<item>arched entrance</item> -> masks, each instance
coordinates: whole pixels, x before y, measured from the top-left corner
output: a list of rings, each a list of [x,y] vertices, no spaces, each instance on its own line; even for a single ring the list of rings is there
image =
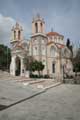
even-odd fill
[[[15,62],[16,62],[16,66],[15,75],[18,76],[20,75],[21,71],[21,61],[19,57],[16,57]]]

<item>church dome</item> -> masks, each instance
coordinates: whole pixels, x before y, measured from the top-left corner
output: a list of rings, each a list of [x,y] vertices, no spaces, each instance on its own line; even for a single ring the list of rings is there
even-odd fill
[[[60,36],[64,37],[64,36],[56,32],[49,32],[48,31],[47,36]]]

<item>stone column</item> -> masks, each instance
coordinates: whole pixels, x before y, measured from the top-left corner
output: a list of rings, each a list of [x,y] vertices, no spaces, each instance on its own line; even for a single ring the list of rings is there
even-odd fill
[[[35,22],[32,22],[32,34],[35,34],[36,33],[35,26]]]
[[[59,49],[57,60],[57,74],[58,76],[57,77],[58,81],[62,81],[62,70],[61,72],[62,68],[61,70],[62,66],[61,53],[61,49]]]
[[[45,35],[45,23],[43,23],[43,32]]]
[[[12,31],[11,42],[14,41],[14,31]]]
[[[16,40],[18,40],[18,30],[16,30]]]
[[[11,61],[10,70],[10,74],[14,76],[15,76],[16,65],[15,60],[15,58],[17,57],[13,56]]]
[[[57,81],[60,81],[61,77],[61,73],[60,64],[60,59],[58,58],[56,62],[56,75]]]
[[[25,70],[24,65],[23,58],[21,58],[21,71],[20,75],[23,76],[25,75]]]
[[[38,21],[38,32],[41,33],[41,23],[42,22]]]
[[[20,39],[21,40],[23,40],[23,30],[21,30]]]

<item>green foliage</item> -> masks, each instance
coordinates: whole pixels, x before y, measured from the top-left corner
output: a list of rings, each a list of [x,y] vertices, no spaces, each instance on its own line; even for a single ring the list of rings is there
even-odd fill
[[[43,78],[43,76],[41,74],[40,76],[36,74],[30,74],[30,78]]]
[[[40,70],[41,72],[44,68],[44,66],[41,61],[33,61],[30,65],[30,70],[34,72],[37,71],[38,71],[40,77]]]
[[[73,45],[72,47],[71,42],[69,38],[68,37],[66,44],[67,48],[71,51],[72,55],[70,56],[73,57]]]
[[[68,37],[66,44],[66,45],[69,49],[70,45],[70,39]]]
[[[0,47],[0,69],[4,70],[9,69],[11,58],[11,52],[9,47],[8,49],[8,47],[1,44]]]
[[[31,75],[31,77],[38,78],[36,77],[40,77],[40,73],[44,68],[44,66],[41,61],[34,60],[32,56],[26,56],[24,59],[24,63],[27,71],[28,70],[29,70]],[[36,71],[38,71],[39,76],[35,75],[34,75],[31,73]]]
[[[41,75],[33,74],[31,72],[30,77],[31,78],[43,78],[47,79],[51,77],[50,76],[46,74],[45,75]]]
[[[45,74],[47,75],[44,75],[44,78],[50,78],[49,75]]]

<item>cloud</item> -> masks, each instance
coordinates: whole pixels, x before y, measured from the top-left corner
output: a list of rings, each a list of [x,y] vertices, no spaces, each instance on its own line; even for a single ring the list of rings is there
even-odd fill
[[[23,26],[24,32],[24,34],[25,38],[29,38],[31,34],[31,24],[32,18],[35,14],[40,13],[41,15],[44,19],[46,24],[45,29],[46,27],[46,32],[50,31],[50,30],[53,26],[53,30],[57,32],[59,32],[64,35],[65,39],[69,37],[72,41],[78,43],[77,41],[80,41],[80,32],[79,34],[80,28],[80,0],[43,0],[43,3],[42,0],[35,0],[33,3],[32,0],[7,0],[7,4],[5,1],[6,0],[0,0],[0,12],[1,10],[0,19],[0,42],[2,42],[6,43],[10,41],[10,35],[11,37],[10,31],[13,24],[14,26],[15,22],[16,21],[20,21],[19,23]],[[11,16],[9,17],[4,17],[6,16]]]
[[[4,44],[10,46],[11,34],[11,30],[13,25],[14,26],[16,22],[16,21],[16,20],[10,17],[6,17],[1,14],[0,15],[0,44]],[[25,24],[21,22],[17,21],[18,22],[19,22],[19,23],[23,28],[23,35],[25,39],[30,37],[31,34],[30,27],[26,26]]]
[[[59,32],[64,35],[65,39],[70,38],[72,42],[76,45],[78,44],[78,41],[80,41],[80,32],[79,34],[80,28],[80,16],[79,12],[80,10],[79,6],[77,2],[73,2],[68,5],[70,6],[66,5],[67,6],[60,8],[62,7],[56,8],[55,8],[53,12],[49,15],[51,15],[48,19],[47,17],[48,22],[47,23],[47,27],[49,28],[53,27],[53,30],[57,32]]]
[[[2,43],[9,45],[11,36],[11,29],[14,24],[15,24],[15,20],[14,19],[10,17],[6,17],[1,14],[0,15],[0,44],[4,44]]]

